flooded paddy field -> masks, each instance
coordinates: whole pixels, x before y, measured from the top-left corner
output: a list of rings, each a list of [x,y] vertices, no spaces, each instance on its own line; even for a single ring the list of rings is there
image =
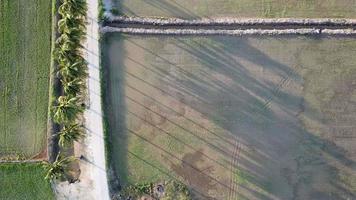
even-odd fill
[[[189,19],[207,17],[219,17],[266,18],[290,17],[303,18],[322,18],[326,17],[333,18],[354,18],[356,15],[356,0],[296,0],[206,0],[202,1],[194,0],[115,0],[113,1],[118,13],[129,16],[174,17]]]
[[[207,37],[133,36],[114,34],[107,34],[103,39],[103,71],[104,105],[107,122],[109,158],[112,168],[123,186],[136,183],[159,182],[171,179],[179,180],[187,184],[194,194],[194,199],[324,199],[356,199],[356,134],[355,130],[356,110],[356,40],[352,38],[320,37],[241,37],[211,36]]]

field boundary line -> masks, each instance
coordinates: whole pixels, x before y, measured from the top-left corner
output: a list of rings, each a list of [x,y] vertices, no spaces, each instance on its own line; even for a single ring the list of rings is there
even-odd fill
[[[111,23],[123,23],[140,24],[163,25],[313,25],[344,26],[356,25],[356,19],[346,18],[273,18],[275,19],[267,18],[236,18],[232,17],[212,18],[207,18],[188,20],[189,19],[171,18],[137,17],[116,16],[108,15],[106,18],[106,22]]]
[[[54,122],[51,116],[51,108],[56,99],[61,93],[61,87],[59,79],[56,75],[56,71],[57,65],[53,54],[55,46],[55,42],[59,36],[57,29],[57,22],[59,18],[59,13],[57,12],[59,5],[59,0],[52,0],[51,3],[52,10],[51,11],[51,18],[52,16],[51,23],[52,23],[51,30],[52,28],[51,35],[51,61],[50,65],[49,84],[49,91],[48,95],[49,95],[48,101],[47,132],[47,158],[50,162],[54,162],[56,158],[59,151],[58,138],[54,136],[58,133],[60,129],[59,125]]]
[[[313,28],[291,29],[241,29],[229,30],[219,29],[221,30],[215,29],[157,29],[135,28],[121,28],[105,26],[101,29],[101,33],[105,34],[108,33],[121,33],[143,35],[228,35],[232,36],[253,35],[351,35],[356,35],[356,29],[317,29]]]
[[[192,19],[192,20],[176,18],[133,17],[118,16],[107,15],[103,24],[102,33],[115,32],[131,34],[149,34],[172,35],[256,35],[313,35],[323,34],[328,35],[356,35],[356,19],[344,18],[277,18],[273,19],[267,18],[212,18]]]

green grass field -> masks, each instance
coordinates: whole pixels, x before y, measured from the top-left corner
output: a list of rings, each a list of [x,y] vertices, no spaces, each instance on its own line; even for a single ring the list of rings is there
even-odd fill
[[[55,199],[49,182],[44,179],[45,173],[41,165],[41,164],[34,163],[32,164],[0,164],[0,199],[3,200],[50,200]]]
[[[22,157],[29,158],[39,154],[46,149],[47,118],[48,108],[50,59],[51,31],[51,6],[52,2],[47,0],[0,0],[0,53],[1,57],[0,62],[0,159],[6,157]]]
[[[337,18],[341,17],[352,18],[356,16],[356,1],[352,0],[115,0],[119,13],[131,16],[154,16],[171,17],[190,18],[231,16],[238,17],[266,17],[270,18],[279,17],[306,17],[310,18],[327,17],[333,17]]]
[[[226,36],[204,37],[136,36],[113,34],[106,37],[103,41],[105,89],[104,102],[108,125],[109,159],[122,184],[127,185],[135,183],[160,182],[169,179],[177,179],[186,183],[195,195],[195,199],[215,199],[224,200],[247,199],[327,199],[356,199],[355,148],[356,91],[355,87],[356,73],[356,40],[352,38],[306,37],[230,37]]]

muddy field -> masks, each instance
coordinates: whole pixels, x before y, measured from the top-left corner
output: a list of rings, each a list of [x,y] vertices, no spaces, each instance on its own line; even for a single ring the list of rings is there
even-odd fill
[[[110,152],[109,159],[122,184],[127,185],[135,183],[158,182],[168,179],[177,179],[186,183],[193,191],[195,199],[252,199],[301,199],[356,199],[356,134],[354,124],[356,117],[356,40],[351,38],[271,37],[185,37],[177,38],[166,36],[137,37],[116,34],[106,36],[103,42],[104,63],[105,113],[108,118],[109,146]]]
[[[118,13],[130,16],[150,16],[169,17],[190,18],[213,17],[259,17],[266,17],[270,18],[279,17],[309,17],[313,18],[326,17],[341,17],[352,18],[356,16],[356,0],[112,0],[116,5]]]

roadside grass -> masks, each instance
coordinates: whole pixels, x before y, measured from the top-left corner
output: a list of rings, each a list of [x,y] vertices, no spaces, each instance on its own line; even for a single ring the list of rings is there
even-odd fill
[[[54,195],[49,182],[44,180],[45,172],[40,163],[15,163],[11,164],[10,163],[6,164],[0,164],[0,199],[23,200],[21,199],[36,200],[44,199],[48,200],[55,199]]]
[[[55,60],[54,52],[55,46],[55,42],[59,34],[57,30],[58,15],[59,15],[57,11],[59,2],[58,0],[52,0],[52,8],[51,15],[52,13],[51,31],[52,29],[51,38],[51,57],[50,64],[49,85],[49,89],[48,93],[49,97],[48,104],[48,116],[52,116],[52,106],[55,105],[56,99],[60,96],[61,90],[60,82],[57,74],[58,68],[57,64]],[[47,135],[48,141],[47,147],[48,151],[48,159],[50,162],[54,161],[59,151],[58,137],[54,137],[60,129],[58,125],[54,123],[53,119],[50,117],[48,117],[47,127],[48,127]]]
[[[46,145],[48,110],[48,99],[50,66],[51,48],[51,1],[41,0],[14,1],[0,0],[0,53],[1,57],[0,62],[0,157],[14,157],[15,160],[18,155],[23,155],[27,158],[31,158],[45,151]]]
[[[207,0],[203,1],[181,0],[174,0],[170,1],[166,0],[154,0],[150,1],[142,0],[115,0],[117,8],[117,12],[129,16],[143,16],[166,17],[192,18],[209,17],[219,17],[223,16],[234,17],[268,18],[287,17],[306,17],[310,18],[329,17],[336,18],[341,17],[352,18],[356,16],[356,3],[349,0],[312,0],[314,1],[306,0]]]

